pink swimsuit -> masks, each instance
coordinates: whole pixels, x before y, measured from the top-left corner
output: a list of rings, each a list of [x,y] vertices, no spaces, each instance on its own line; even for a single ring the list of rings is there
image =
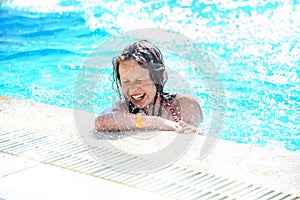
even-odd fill
[[[173,119],[175,122],[179,122],[180,120],[180,119],[177,114],[175,110],[171,105],[169,101],[168,101],[167,105],[169,108],[172,114]]]

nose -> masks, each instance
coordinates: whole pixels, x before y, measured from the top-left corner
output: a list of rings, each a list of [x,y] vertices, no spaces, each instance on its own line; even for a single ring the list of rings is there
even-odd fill
[[[133,84],[130,84],[129,88],[129,92],[130,94],[134,94],[134,92],[138,90],[139,86],[139,84],[135,83],[131,83]]]

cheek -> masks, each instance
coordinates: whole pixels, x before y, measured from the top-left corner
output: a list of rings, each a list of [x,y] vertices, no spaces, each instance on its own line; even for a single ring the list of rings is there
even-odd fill
[[[127,97],[128,99],[128,87],[124,86],[121,86],[122,91],[126,98]]]
[[[154,84],[150,84],[145,88],[144,89],[148,95],[148,96],[153,97],[156,95],[156,88]]]

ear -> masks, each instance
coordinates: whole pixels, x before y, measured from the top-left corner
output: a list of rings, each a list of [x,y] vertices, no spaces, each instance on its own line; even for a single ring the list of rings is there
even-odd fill
[[[164,84],[166,82],[168,78],[168,74],[166,70],[165,72],[164,70],[163,79]]]

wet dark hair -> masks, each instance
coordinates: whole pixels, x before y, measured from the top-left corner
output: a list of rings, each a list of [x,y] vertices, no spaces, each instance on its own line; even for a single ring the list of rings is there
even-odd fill
[[[163,57],[161,52],[153,43],[146,40],[141,40],[131,44],[125,48],[123,50],[121,54],[113,58],[112,62],[113,66],[113,79],[116,86],[119,97],[121,97],[121,91],[120,93],[121,83],[120,79],[119,68],[120,62],[133,59],[133,60],[137,61],[140,66],[149,70],[150,77],[154,84],[156,88],[156,93],[154,101],[154,106],[158,95],[162,95],[165,82],[164,77],[165,67]],[[139,112],[139,109],[134,107],[133,103],[128,101],[129,109],[130,113],[135,113]],[[159,111],[161,113],[161,107]],[[154,107],[153,112],[154,114]]]

